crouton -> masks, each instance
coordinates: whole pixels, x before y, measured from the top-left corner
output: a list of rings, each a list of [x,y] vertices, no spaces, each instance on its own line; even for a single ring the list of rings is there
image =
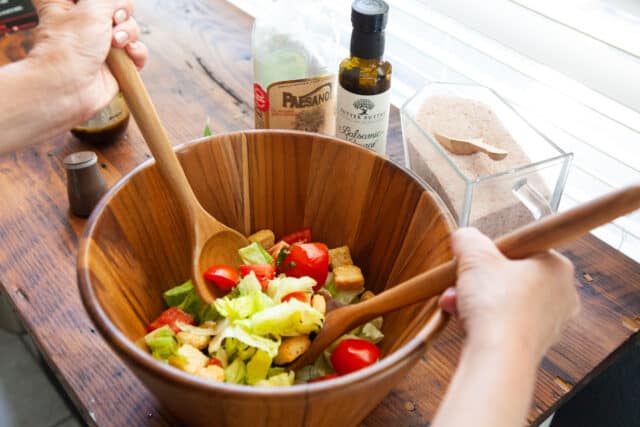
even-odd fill
[[[334,285],[337,290],[346,291],[358,291],[362,289],[364,285],[364,277],[359,267],[352,265],[346,265],[344,266],[337,267],[333,269],[334,277]]]
[[[200,350],[201,350],[207,347],[211,338],[210,336],[196,334],[184,331],[180,331],[176,336],[177,341],[182,345],[188,344]]]
[[[224,369],[219,366],[215,365],[208,365],[210,366],[203,367],[196,370],[195,375],[215,382],[224,382]]]
[[[194,375],[198,369],[205,367],[209,359],[209,358],[196,348],[186,343],[179,348],[176,355],[170,356],[168,360],[171,365]]]
[[[279,241],[269,249],[268,250],[269,254],[275,259],[277,260],[279,254],[282,249],[287,248],[291,245],[283,241]]]
[[[326,310],[326,303],[325,298],[321,295],[317,294],[312,297],[311,302],[311,306],[318,311],[323,314],[325,314]]]
[[[372,292],[368,290],[366,290],[360,297],[360,301],[365,301],[375,296],[376,295]]]
[[[263,248],[267,250],[274,246],[275,240],[275,236],[272,230],[265,229],[257,232],[249,236],[247,240],[260,244]]]
[[[292,362],[305,352],[310,346],[311,342],[308,336],[302,335],[284,339],[279,348],[278,353],[274,360],[276,365],[284,365]]]
[[[333,249],[329,249],[329,261],[332,268],[334,269],[341,266],[348,265],[353,265],[353,263],[348,246],[341,246]]]

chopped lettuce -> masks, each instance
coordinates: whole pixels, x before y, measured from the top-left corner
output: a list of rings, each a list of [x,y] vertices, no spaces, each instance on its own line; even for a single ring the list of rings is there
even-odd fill
[[[281,367],[270,367],[267,373],[267,378],[269,378],[280,374],[285,372],[285,368]]]
[[[173,331],[169,326],[166,325],[149,333],[144,337],[144,341],[151,351],[153,357],[159,360],[166,360],[178,351],[178,344]]]
[[[163,293],[163,297],[168,306],[171,307],[175,306],[187,313],[193,316],[198,316],[201,311],[202,311],[204,304],[197,294],[191,281],[190,280],[180,285],[172,288]]]
[[[236,296],[228,295],[223,298],[218,298],[214,303],[214,307],[219,314],[231,320],[245,319],[256,313],[274,305],[274,301],[261,291],[261,286],[254,273],[252,272],[243,278],[237,286]]]
[[[280,343],[280,340],[274,340],[250,333],[239,327],[235,326],[228,326],[213,338],[209,346],[209,354],[213,354],[221,348],[222,343],[225,338],[233,338],[247,345],[264,351],[271,357],[276,357]],[[228,357],[231,358],[232,356],[227,348],[225,347]]]
[[[200,298],[196,293],[194,289],[178,306],[181,309],[185,312],[190,314],[195,317],[199,314],[204,305],[203,301]]]
[[[247,246],[237,250],[243,262],[248,265],[273,264],[273,258],[259,243],[255,242]]]
[[[384,334],[375,326],[373,322],[368,322],[362,327],[360,333],[357,335],[361,338],[369,341],[375,344],[379,343],[384,338]]]
[[[244,384],[246,375],[246,367],[244,362],[236,358],[232,363],[225,368],[225,382],[230,383],[240,384]]]
[[[256,348],[250,346],[243,343],[239,343],[237,349],[237,357],[244,361],[246,361],[250,359],[256,352]]]
[[[333,279],[333,273],[329,273],[326,281],[324,287],[330,294],[334,300],[345,305],[353,303],[357,298],[363,291],[362,290],[354,291],[347,291],[339,290],[335,288],[335,283]]]
[[[283,386],[288,386],[293,385],[294,379],[295,379],[295,375],[293,371],[282,373],[271,377],[265,380],[259,381],[254,385],[259,386],[274,387]]]
[[[281,275],[281,276],[271,280],[267,289],[267,293],[275,302],[280,303],[283,297],[294,292],[300,292],[309,293],[313,292],[313,288],[316,284],[315,280],[309,277],[295,278]]]
[[[203,304],[198,314],[197,319],[198,323],[203,323],[209,321],[216,321],[221,319],[222,317],[218,312],[213,304],[207,305]]]
[[[326,375],[330,374],[334,372],[332,368],[330,363],[322,355],[316,359],[313,365],[308,365],[295,373],[295,383],[305,383],[313,379]]]
[[[313,308],[308,304],[293,299],[284,303],[265,309],[254,314],[248,319],[242,320],[238,320],[234,323],[240,326],[252,334],[263,336],[274,336],[278,337],[285,336],[307,335],[311,333],[319,330],[323,323],[324,318],[323,314]]]
[[[246,382],[251,385],[255,384],[260,381],[267,379],[268,372],[272,362],[272,358],[266,353],[258,349],[253,356],[246,366]]]
[[[170,307],[177,306],[181,304],[187,296],[194,292],[194,288],[191,280],[190,280],[178,286],[176,286],[168,290],[163,293],[163,297],[166,303]]]

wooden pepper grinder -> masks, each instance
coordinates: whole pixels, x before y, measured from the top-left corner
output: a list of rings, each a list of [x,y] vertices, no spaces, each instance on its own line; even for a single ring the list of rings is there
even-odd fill
[[[88,151],[81,151],[69,155],[63,160],[64,166],[67,172],[67,188],[70,210],[74,215],[82,217],[88,217],[97,203],[107,190],[107,185],[105,180],[97,165],[97,156],[94,152]]]

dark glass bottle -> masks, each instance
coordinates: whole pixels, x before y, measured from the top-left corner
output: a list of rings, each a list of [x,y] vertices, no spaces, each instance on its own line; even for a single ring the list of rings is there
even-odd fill
[[[70,132],[79,139],[85,142],[96,144],[105,144],[116,140],[124,133],[128,126],[130,117],[130,113],[123,96],[120,92],[113,99],[110,104],[84,123],[73,128]]]
[[[385,154],[390,104],[390,93],[392,65],[383,59],[385,44],[385,31],[389,8],[383,0],[355,0],[352,5],[352,13],[351,17],[353,28],[351,40],[351,56],[341,62],[339,70],[339,82],[336,136],[358,144],[381,154]]]

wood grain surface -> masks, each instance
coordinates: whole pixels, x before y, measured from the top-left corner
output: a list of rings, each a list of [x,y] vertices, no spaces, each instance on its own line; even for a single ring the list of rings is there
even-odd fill
[[[81,306],[75,278],[77,243],[85,221],[69,215],[62,159],[66,154],[83,149],[95,149],[109,185],[150,156],[133,122],[126,136],[110,146],[90,147],[66,135],[36,147],[31,147],[0,157],[0,196],[3,202],[0,212],[0,282],[58,378],[75,403],[87,423],[108,426],[139,426],[176,425],[171,417],[97,334]],[[172,141],[177,144],[200,137],[208,116],[214,133],[253,128],[250,44],[251,19],[222,0],[137,0],[136,16],[142,27],[142,39],[150,48],[150,60],[142,75]],[[562,249],[576,264],[577,279],[583,307],[579,317],[543,361],[529,418],[531,424],[536,425],[597,374],[634,340],[640,327],[640,266],[593,237],[586,237]],[[390,393],[362,423],[366,426],[428,426],[441,399],[459,356],[463,335],[459,323],[451,322],[439,339],[403,382]],[[32,45],[32,37],[29,31],[0,38],[0,63],[19,60]],[[398,113],[393,110],[388,153],[393,160],[403,161]],[[411,273],[398,266],[390,272],[390,279]],[[266,219],[254,218],[255,226]]]
[[[384,359],[362,375],[346,377],[328,390],[317,386],[273,389],[234,386],[202,380],[157,362],[135,344],[146,332],[146,326],[164,310],[162,293],[191,276],[187,256],[175,253],[182,250],[191,225],[174,214],[179,208],[179,196],[164,185],[162,169],[156,164],[147,166],[130,175],[102,200],[92,216],[80,242],[78,263],[81,294],[97,327],[148,387],[179,420],[194,426],[211,426],[210,414],[216,413],[216,425],[253,427],[257,424],[286,427],[327,427],[358,424],[423,356],[426,342],[444,327],[446,317],[437,310],[436,297],[429,304],[415,299],[384,318],[382,348],[389,349]],[[247,234],[277,224],[274,231],[279,235],[308,226],[313,230],[314,238],[333,247],[349,243],[354,261],[362,268],[368,290],[381,290],[387,283],[387,275],[375,272],[393,270],[397,263],[412,271],[428,270],[452,258],[448,237],[455,227],[452,217],[436,194],[395,164],[359,147],[329,137],[293,132],[246,131],[205,138],[186,146],[177,154],[186,166],[186,177],[193,183],[207,182],[209,186],[195,185],[203,191],[194,193],[205,204],[212,206],[212,214],[221,217],[238,216],[229,223],[240,229],[244,217],[272,218],[268,223],[247,231]],[[397,254],[421,251],[434,253],[429,257],[399,258]],[[216,203],[218,189],[224,188],[233,194],[225,203]],[[248,184],[231,186],[239,169],[249,171],[241,177]],[[411,224],[428,222],[429,226],[407,234]],[[363,194],[362,203],[354,204],[353,194]],[[350,164],[350,168],[335,169],[335,163]],[[237,199],[248,212],[237,212]],[[330,199],[315,197],[319,190]],[[370,223],[376,224],[376,233],[370,231]],[[369,170],[367,179],[361,179],[364,170]],[[393,243],[380,236],[393,236]],[[359,180],[362,185],[356,188],[353,183]],[[300,210],[304,215],[290,215]],[[263,184],[269,184],[266,195]],[[300,197],[287,197],[297,192]]]

